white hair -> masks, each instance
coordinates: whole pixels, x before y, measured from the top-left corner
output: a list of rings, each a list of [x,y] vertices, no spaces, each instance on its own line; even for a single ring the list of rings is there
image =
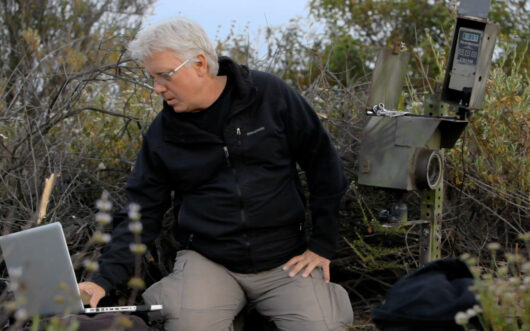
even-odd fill
[[[213,44],[202,27],[193,21],[183,17],[178,17],[157,24],[149,26],[140,31],[132,42],[130,42],[128,49],[134,59],[143,60],[154,52],[167,50],[174,51],[177,58],[183,61],[186,59],[194,57],[201,53],[204,54],[207,60],[208,70],[211,75],[216,76],[218,71],[218,58]]]

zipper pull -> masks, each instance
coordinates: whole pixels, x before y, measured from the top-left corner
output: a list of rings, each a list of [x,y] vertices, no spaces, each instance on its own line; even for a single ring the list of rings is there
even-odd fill
[[[231,166],[229,153],[227,146],[223,146],[223,149],[225,154],[225,158],[228,166]]]
[[[242,145],[241,132],[240,128],[238,128],[240,127],[236,128],[236,134],[238,138],[237,137],[237,142],[238,146],[241,146]]]

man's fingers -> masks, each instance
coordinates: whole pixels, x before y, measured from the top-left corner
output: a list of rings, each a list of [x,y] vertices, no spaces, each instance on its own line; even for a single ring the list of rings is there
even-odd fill
[[[99,302],[106,294],[104,288],[103,288],[95,283],[91,282],[84,282],[78,284],[78,285],[83,303],[84,304],[88,303],[92,308],[95,308]]]
[[[97,293],[96,293],[94,294],[93,294],[91,299],[90,301],[90,305],[92,308],[96,308],[99,302],[103,296],[101,294]]]
[[[330,268],[329,270],[330,261],[308,250],[306,250],[302,255],[296,256],[291,259],[284,265],[283,270],[287,270],[292,267],[289,273],[289,276],[292,277],[296,276],[301,270],[305,268],[305,269],[302,275],[304,278],[308,277],[315,268],[320,266],[323,270],[323,274],[325,282],[330,282]]]
[[[299,255],[292,258],[284,265],[283,270],[287,270],[291,268],[294,265],[298,263],[298,261],[302,259],[304,257],[301,255]]]
[[[307,261],[303,260],[297,263],[289,273],[289,276],[292,277],[296,276],[308,263]]]
[[[91,296],[87,291],[83,290],[80,289],[80,294],[83,304],[89,304],[90,300],[91,300]]]
[[[318,266],[315,262],[308,264],[302,276],[303,277],[305,278],[309,276],[314,269]]]

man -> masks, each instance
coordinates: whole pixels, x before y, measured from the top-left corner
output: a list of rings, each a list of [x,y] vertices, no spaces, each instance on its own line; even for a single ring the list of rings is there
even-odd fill
[[[155,239],[160,230],[162,217],[170,205],[172,196],[179,207],[177,236],[188,248],[178,252],[173,272],[146,290],[143,296],[147,303],[164,305],[162,312],[167,330],[229,330],[238,312],[248,303],[270,319],[282,330],[337,330],[354,319],[346,290],[330,281],[329,265],[336,246],[339,201],[347,186],[340,161],[330,139],[315,113],[302,97],[279,78],[267,73],[250,70],[225,57],[217,58],[213,45],[199,25],[182,17],[147,28],[141,32],[129,47],[133,56],[142,60],[153,81],[154,90],[164,98],[163,109],[150,126],[126,189],[128,200],[140,205],[143,225],[142,240],[147,243]],[[100,258],[100,271],[88,282],[78,284],[82,292],[91,296],[90,305],[94,306],[111,289],[128,281],[134,267],[134,258],[128,248],[133,239],[126,222],[121,222],[114,231],[112,240]],[[305,206],[296,164],[305,171],[310,192],[310,207],[313,225],[310,239],[306,237],[304,225]]]

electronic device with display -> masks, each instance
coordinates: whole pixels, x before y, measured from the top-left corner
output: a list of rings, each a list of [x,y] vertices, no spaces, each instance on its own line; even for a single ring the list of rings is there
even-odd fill
[[[478,12],[481,8],[475,8],[470,6],[459,11],[459,15],[455,29],[452,46],[444,81],[442,92],[442,101],[457,107],[461,110],[481,109],[484,97],[485,89],[493,52],[499,29],[497,25],[487,22],[487,16],[482,18]]]
[[[478,58],[483,32],[479,30],[465,28],[459,30],[458,38],[456,44],[457,49],[454,55],[453,66],[451,70],[451,79],[448,86],[450,88],[457,91],[465,91],[465,89],[471,89],[474,83]]]

